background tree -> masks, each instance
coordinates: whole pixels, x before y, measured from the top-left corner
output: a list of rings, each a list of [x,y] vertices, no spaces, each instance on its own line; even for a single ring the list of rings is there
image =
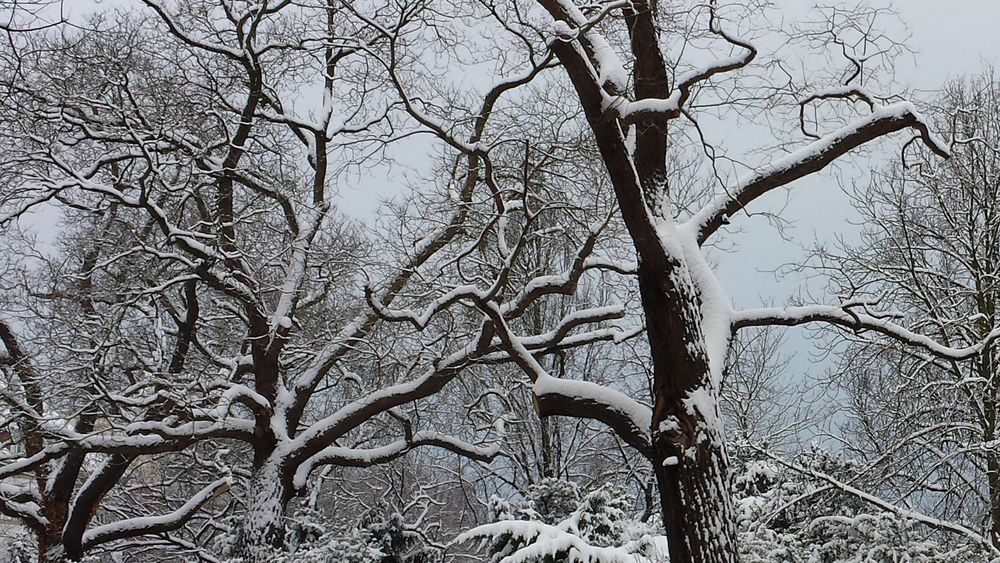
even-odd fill
[[[943,127],[954,127],[953,155],[949,161],[893,166],[872,177],[871,183],[856,190],[854,201],[864,226],[859,242],[823,252],[816,265],[832,277],[833,291],[866,300],[913,324],[923,333],[952,348],[968,350],[966,363],[926,350],[912,350],[873,333],[851,336],[830,382],[846,400],[843,448],[867,467],[857,486],[904,506],[976,531],[1000,548],[1000,463],[995,446],[997,427],[997,311],[1000,268],[1000,164],[998,158],[1000,95],[993,71],[948,85],[934,102],[933,111]]]
[[[406,415],[393,409],[438,390],[477,347],[471,345],[423,378],[405,382],[408,372],[388,371],[354,389],[331,391],[327,377],[343,358],[364,346],[378,319],[350,283],[356,283],[363,251],[356,236],[331,213],[332,181],[355,160],[333,161],[331,153],[376,145],[389,102],[377,102],[376,86],[346,60],[357,51],[361,34],[340,42],[334,15],[321,7],[312,13],[286,1],[263,7],[236,4],[222,14],[223,30],[198,1],[169,7],[148,1],[145,19],[119,14],[67,35],[31,34],[8,60],[3,106],[10,150],[4,156],[6,223],[47,201],[61,208],[64,220],[81,234],[82,272],[57,268],[55,295],[64,304],[66,281],[74,280],[101,293],[100,301],[57,310],[67,334],[49,332],[23,353],[49,363],[61,352],[92,359],[93,370],[63,379],[48,371],[35,380],[66,385],[86,406],[81,416],[71,411],[42,412],[20,402],[17,415],[43,428],[38,444],[8,460],[8,475],[43,465],[74,466],[71,458],[110,454],[111,465],[123,470],[137,455],[188,450],[196,441],[226,439],[251,452],[239,498],[238,546],[250,557],[263,557],[262,547],[283,542],[281,515],[312,469],[325,464],[370,465],[392,459],[419,445],[434,445],[483,458],[491,451],[414,427]],[[391,301],[417,268],[453,237],[464,212],[443,202],[444,228],[434,232],[410,256],[381,255],[389,266],[375,299]],[[298,117],[282,106],[283,89],[303,84],[310,67],[329,101],[316,120]],[[357,427],[382,416],[380,435],[347,437]],[[111,534],[114,540],[163,530],[137,525]],[[84,478],[76,468],[56,494],[70,497],[73,483]],[[352,107],[332,103],[342,94],[364,96]],[[66,545],[65,528],[58,519],[46,522]],[[71,427],[44,423],[63,416],[77,419]],[[75,560],[89,545],[86,540],[65,554]],[[52,329],[40,315],[35,326],[43,333]],[[63,259],[81,255],[72,247]]]
[[[17,416],[42,428],[38,452],[8,458],[8,475],[77,457],[108,454],[120,469],[142,456],[193,451],[203,442],[227,449],[215,468],[238,479],[230,527],[205,541],[229,540],[236,556],[262,561],[285,542],[284,516],[295,494],[305,492],[315,469],[328,465],[363,468],[392,461],[418,446],[432,446],[481,460],[494,456],[495,445],[481,443],[496,425],[460,426],[445,418],[435,420],[469,439],[431,429],[437,392],[471,365],[501,363],[506,355],[488,319],[460,314],[419,323],[419,330],[380,321],[390,303],[402,307],[425,302],[433,292],[450,292],[468,264],[477,275],[491,267],[479,252],[493,256],[494,199],[481,171],[492,164],[476,150],[451,161],[450,171],[420,192],[418,221],[404,205],[388,228],[364,230],[340,218],[333,205],[338,187],[352,182],[407,126],[399,114],[397,75],[372,71],[372,61],[412,62],[393,50],[437,18],[420,3],[393,5],[264,3],[144,0],[141,14],[105,13],[77,32],[29,34],[9,57],[2,108],[6,130],[4,225],[45,204],[58,208],[76,243],[47,262],[82,259],[80,271],[53,268],[60,285],[79,278],[103,300],[59,310],[65,333],[51,334],[48,316],[35,315],[31,336],[38,348],[24,353],[47,361],[59,352],[78,353],[105,367],[62,380],[47,372],[39,380],[64,383],[94,414],[86,429],[39,423],[48,416],[18,403]],[[601,229],[552,231],[550,219],[540,231],[512,232],[523,248],[533,236],[562,238],[580,248],[561,283],[529,271],[517,280],[510,319],[521,318],[542,296],[566,293],[584,271],[604,264],[586,261]],[[543,356],[621,335],[617,329],[575,332],[589,324],[622,316],[620,308],[596,306],[538,335],[529,346]],[[524,81],[499,82],[482,96],[465,143],[477,143],[498,100]],[[138,521],[107,536],[114,541],[162,531]],[[587,210],[574,204],[564,214],[580,225]],[[318,90],[316,104],[300,104],[300,91]],[[25,300],[39,298],[26,278]],[[50,521],[64,545],[66,527]],[[89,545],[66,549],[73,560]],[[73,412],[56,411],[51,416],[73,418]],[[86,479],[75,472],[66,482]]]

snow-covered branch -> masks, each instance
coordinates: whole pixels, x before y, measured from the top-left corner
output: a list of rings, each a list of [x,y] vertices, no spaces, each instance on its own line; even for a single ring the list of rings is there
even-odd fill
[[[849,306],[809,305],[793,307],[754,309],[734,312],[732,316],[733,330],[754,326],[794,326],[817,322],[831,324],[854,332],[871,331],[887,336],[902,343],[921,348],[942,359],[955,360],[963,360],[978,354],[985,348],[1000,338],[1000,327],[993,328],[980,342],[963,347],[957,348],[943,345],[931,338],[911,331],[890,321],[886,316],[878,316],[868,312],[858,311]]]
[[[829,484],[835,489],[851,495],[865,502],[906,519],[912,520],[939,530],[963,536],[985,549],[996,557],[1000,557],[1000,550],[985,536],[963,525],[933,517],[911,509],[902,508],[869,493],[863,491],[822,472],[788,461],[763,450],[758,450],[776,462],[797,472],[814,477]]]
[[[652,411],[649,407],[618,391],[602,385],[586,381],[552,377],[547,375],[537,378],[531,388],[540,416],[564,416],[597,420],[608,426],[624,441],[644,455],[649,456],[651,444],[649,433],[652,420]]]
[[[700,245],[735,215],[759,197],[773,190],[821,170],[838,158],[872,140],[906,129],[914,129],[929,149],[945,159],[949,156],[950,150],[944,142],[932,134],[926,121],[910,102],[899,102],[876,108],[871,114],[822,137],[806,146],[768,164],[740,180],[736,186],[727,189],[725,194],[718,196],[691,217],[682,227],[695,231]]]
[[[450,451],[460,456],[479,461],[487,462],[493,459],[499,451],[497,443],[484,446],[475,445],[446,434],[432,431],[417,431],[412,436],[375,448],[354,448],[338,446],[329,446],[299,465],[294,477],[293,484],[298,490],[306,485],[309,476],[315,468],[324,465],[333,465],[353,467],[367,467],[387,463],[402,456],[417,447],[434,447]]]
[[[94,527],[86,532],[83,537],[83,545],[85,549],[98,545],[114,541],[132,538],[145,535],[150,535],[173,531],[181,527],[188,521],[206,504],[229,490],[231,486],[231,479],[227,477],[218,480],[204,488],[173,512],[158,516],[133,518]]]

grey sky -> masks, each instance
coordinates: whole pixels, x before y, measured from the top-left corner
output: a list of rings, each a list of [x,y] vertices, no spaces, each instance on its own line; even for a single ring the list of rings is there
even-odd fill
[[[952,78],[975,72],[987,63],[1000,64],[1000,42],[995,29],[1000,20],[1000,0],[898,0],[889,3],[913,33],[909,43],[916,52],[915,59],[902,57],[897,68],[897,79],[902,83],[924,90],[932,90]],[[785,216],[795,222],[789,233],[793,240],[785,241],[761,220],[743,220],[746,233],[737,239],[739,252],[722,257],[720,274],[738,305],[751,306],[763,299],[781,302],[797,285],[795,279],[776,284],[773,275],[758,270],[770,270],[801,255],[800,245],[816,238],[826,239],[836,233],[852,230],[843,223],[850,213],[849,203],[830,179],[809,178],[793,188]],[[376,212],[380,200],[400,192],[399,179],[406,171],[397,169],[387,178],[370,179],[362,185],[347,185],[340,188],[341,208],[359,218],[369,217]],[[75,18],[90,11],[139,4],[134,0],[66,0],[66,7]],[[798,0],[777,0],[780,11],[792,20],[809,14],[813,2]],[[45,230],[52,229],[51,217],[36,217],[36,227]],[[771,195],[769,202],[782,203],[782,195]],[[868,169],[858,166],[857,174],[863,177]],[[887,2],[871,2],[883,6]]]
[[[912,34],[908,43],[915,52],[914,57],[901,57],[896,72],[899,83],[927,92],[938,88],[949,80],[977,72],[988,64],[1000,65],[1000,39],[995,28],[1000,21],[1000,0],[898,0],[890,3]],[[740,252],[722,257],[720,271],[732,298],[741,306],[755,305],[761,298],[781,301],[799,284],[792,280],[776,284],[774,275],[756,270],[771,270],[800,256],[799,246],[815,239],[826,240],[838,233],[849,235],[855,229],[844,223],[851,215],[849,203],[831,179],[820,176],[807,179],[793,186],[785,216],[796,223],[786,232],[793,240],[785,241],[761,220],[743,222],[746,232],[738,240]],[[788,11],[800,16],[806,3],[796,0],[781,0]],[[856,179],[862,180],[869,170],[859,166]],[[783,195],[771,195],[770,202],[783,203]]]

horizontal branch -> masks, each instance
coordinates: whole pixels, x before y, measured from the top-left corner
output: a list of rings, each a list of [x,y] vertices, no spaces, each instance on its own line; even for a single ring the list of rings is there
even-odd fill
[[[603,423],[613,430],[620,438],[647,457],[651,456],[649,431],[652,423],[652,413],[651,409],[619,391],[592,382],[547,376],[538,378],[532,387],[539,416],[564,416],[596,420]]]
[[[726,193],[715,198],[686,222],[684,228],[695,230],[699,244],[703,243],[733,216],[759,197],[770,191],[821,170],[841,156],[870,141],[906,129],[915,129],[927,147],[940,156],[947,158],[950,154],[948,146],[931,134],[924,119],[910,102],[900,102],[878,108],[869,115],[821,138],[790,154],[764,166],[747,177],[741,179],[736,187],[726,190]]]
[[[780,308],[768,308],[733,312],[732,325],[734,331],[751,326],[795,326],[817,322],[830,324],[856,332],[863,331],[873,331],[905,344],[922,348],[939,358],[950,360],[963,360],[972,357],[1000,338],[1000,327],[996,327],[981,341],[973,345],[957,348],[943,345],[931,338],[921,334],[913,332],[882,317],[856,311],[848,306],[811,305]]]
[[[445,434],[431,431],[417,431],[411,438],[398,440],[384,446],[373,448],[352,448],[337,446],[330,446],[302,463],[296,471],[293,483],[296,489],[304,488],[309,475],[314,468],[321,465],[331,465],[355,467],[367,467],[386,463],[400,457],[415,448],[430,446],[444,449],[468,458],[484,462],[491,461],[499,451],[498,443],[485,446],[478,446]]]

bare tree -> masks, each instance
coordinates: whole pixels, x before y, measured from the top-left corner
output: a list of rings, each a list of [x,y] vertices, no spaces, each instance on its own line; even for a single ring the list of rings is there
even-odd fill
[[[817,266],[832,277],[835,291],[854,295],[909,321],[923,333],[952,348],[965,351],[966,363],[935,349],[911,349],[875,334],[852,335],[832,384],[849,399],[846,449],[869,466],[860,486],[893,501],[978,532],[1000,549],[1000,464],[995,447],[997,431],[997,320],[1000,226],[1000,162],[998,158],[1000,91],[992,71],[978,77],[948,85],[934,102],[934,112],[944,127],[954,128],[955,141],[951,160],[914,166],[896,165],[872,177],[871,184],[857,190],[855,202],[865,225],[859,243],[819,252]]]
[[[910,102],[874,94],[880,61],[897,49],[872,20],[880,11],[831,9],[794,39],[844,55],[846,65],[797,85],[779,60],[760,64],[767,8],[753,1],[616,2],[577,6],[572,0],[380,2],[138,0],[148,18],[110,17],[74,34],[17,34],[18,48],[6,61],[2,161],[5,224],[44,204],[59,207],[79,239],[72,278],[104,291],[103,301],[72,305],[62,317],[96,320],[38,340],[44,351],[21,347],[12,370],[80,349],[89,364],[66,382],[76,400],[96,409],[93,428],[47,424],[36,408],[13,401],[18,420],[42,429],[37,453],[10,456],[0,475],[16,475],[75,455],[144,456],[194,451],[195,444],[235,444],[235,555],[260,562],[283,543],[285,510],[320,466],[368,467],[397,459],[418,446],[432,446],[483,461],[497,454],[490,424],[450,425],[447,433],[429,428],[439,392],[465,372],[482,381],[491,366],[513,362],[528,379],[538,414],[600,421],[650,464],[673,562],[738,560],[720,395],[734,332],[744,328],[822,323],[852,331],[872,330],[945,362],[965,361],[982,353],[1000,334],[989,322],[974,342],[939,342],[917,321],[906,328],[864,295],[848,291],[839,303],[733,311],[706,255],[724,227],[766,195],[822,170],[855,149],[895,133],[909,133],[905,156],[934,165],[920,145],[943,157],[950,153]],[[363,176],[403,138],[430,133],[445,148],[439,166],[379,231],[341,220],[334,206],[336,188]],[[784,124],[763,159],[732,181],[705,120],[729,112]],[[609,369],[600,358],[579,367],[557,359],[572,348],[629,341],[644,334],[633,370]],[[473,75],[487,66],[496,78],[485,85],[447,73],[459,63]],[[132,520],[120,538],[147,534],[156,520]],[[473,405],[494,401],[486,385],[471,388]],[[560,260],[532,260],[541,247],[563,249]],[[27,484],[10,501],[40,497],[40,485]],[[676,150],[701,161],[676,159]]]
[[[829,73],[837,81],[821,86],[768,81],[768,74],[755,71],[761,42],[738,35],[740,24],[752,26],[761,7],[748,1],[724,6],[716,2],[612,2],[582,6],[566,0],[538,0],[549,22],[528,4],[503,9],[488,3],[481,4],[482,21],[496,22],[499,36],[520,47],[519,60],[526,78],[554,57],[573,87],[638,261],[635,266],[619,260],[609,267],[637,274],[653,376],[648,401],[639,401],[611,387],[555,374],[534,355],[511,318],[519,303],[496,290],[510,269],[502,267],[491,286],[458,288],[423,311],[396,310],[383,314],[420,326],[458,301],[474,304],[486,315],[508,352],[531,379],[540,415],[558,415],[601,420],[650,461],[657,479],[662,514],[670,542],[671,561],[733,561],[738,559],[718,392],[733,332],[744,328],[824,323],[850,330],[873,330],[954,362],[973,357],[1000,334],[992,326],[980,341],[961,348],[935,342],[916,325],[911,329],[893,322],[868,301],[849,296],[837,304],[733,311],[703,251],[725,226],[765,195],[818,172],[857,148],[897,132],[909,133],[915,141],[905,145],[910,158],[920,158],[918,144],[945,158],[950,148],[930,132],[929,126],[911,102],[876,95],[869,90],[879,66],[899,48],[873,25],[879,11],[829,9],[816,29],[796,32],[795,38],[843,53],[848,71]],[[755,113],[762,119],[796,117],[801,142],[775,142],[794,151],[775,150],[735,182],[725,181],[714,167],[714,195],[690,205],[675,192],[668,148],[686,142],[716,166],[722,162],[698,120],[719,108]],[[395,78],[409,112],[457,150],[473,156],[489,152],[482,143],[470,144],[454,138],[432,105],[421,103],[428,95]],[[516,207],[522,191],[492,177],[488,166],[486,183],[494,182],[499,217],[531,222],[530,206]],[[505,50],[508,66],[516,55]],[[467,13],[476,13],[476,3],[469,3]]]
[[[376,348],[378,318],[357,288],[364,258],[372,259],[370,301],[386,305],[395,299],[422,267],[461,233],[475,185],[472,181],[425,210],[425,222],[407,226],[419,237],[401,250],[365,253],[351,227],[336,219],[331,204],[337,181],[345,179],[366,151],[377,151],[392,136],[386,120],[394,101],[379,93],[381,78],[366,71],[366,49],[377,49],[382,39],[365,31],[371,24],[402,33],[416,18],[418,4],[371,11],[372,21],[353,24],[332,7],[276,3],[222,3],[219,14],[206,2],[185,2],[170,6],[149,0],[145,19],[116,15],[93,21],[90,30],[60,36],[26,35],[5,76],[4,123],[11,133],[5,158],[5,224],[47,201],[63,209],[64,219],[86,234],[81,272],[62,272],[102,291],[102,301],[78,305],[75,333],[38,341],[41,350],[19,345],[11,332],[8,351],[24,382],[56,381],[57,364],[35,377],[28,373],[30,356],[49,359],[55,350],[82,351],[96,363],[94,369],[69,382],[94,415],[52,412],[18,401],[16,416],[44,429],[23,434],[36,442],[23,454],[7,458],[5,476],[54,465],[70,467],[57,509],[87,514],[68,536],[64,521],[18,510],[47,528],[43,547],[59,540],[71,560],[96,543],[165,532],[183,518],[141,518],[83,532],[94,510],[87,494],[72,495],[83,457],[108,454],[109,464],[86,481],[107,491],[136,456],[184,450],[203,440],[232,440],[250,447],[249,472],[239,492],[242,518],[236,538],[237,554],[259,561],[284,540],[282,516],[294,493],[303,489],[313,469],[328,464],[364,467],[392,460],[418,446],[434,446],[484,460],[495,450],[418,426],[403,407],[438,391],[476,357],[489,351],[491,332],[480,326],[430,339],[387,338],[410,357],[401,365],[366,364],[366,349]],[[323,98],[314,107],[293,111],[287,95],[311,84]],[[10,496],[11,506],[47,494],[41,480]],[[105,331],[111,320],[129,319],[129,331]],[[565,335],[541,336],[539,346],[552,346]],[[184,504],[188,514],[204,502],[198,495]],[[62,416],[76,419],[68,426],[43,423]],[[357,434],[363,425],[393,432]]]

